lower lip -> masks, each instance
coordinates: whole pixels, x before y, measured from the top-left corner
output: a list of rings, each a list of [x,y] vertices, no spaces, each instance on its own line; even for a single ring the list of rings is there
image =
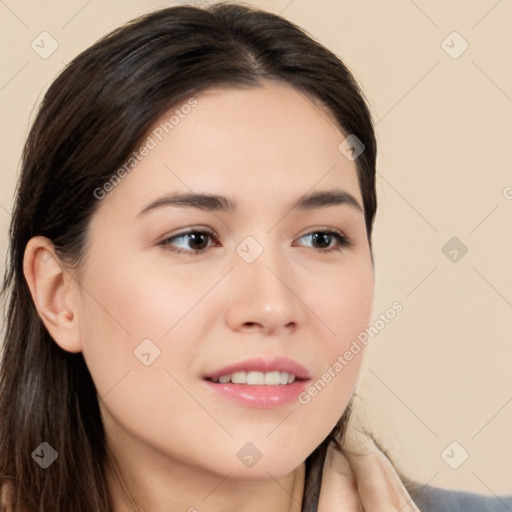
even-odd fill
[[[274,386],[266,385],[253,385],[226,383],[222,384],[213,382],[208,380],[203,380],[210,389],[219,394],[240,404],[251,407],[267,409],[280,407],[290,403],[297,399],[298,395],[305,389],[309,380],[304,380],[296,381],[290,384]]]

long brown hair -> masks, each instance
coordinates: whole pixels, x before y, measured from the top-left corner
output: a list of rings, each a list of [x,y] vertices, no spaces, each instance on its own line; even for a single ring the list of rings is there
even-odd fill
[[[52,240],[60,258],[68,264],[79,266],[86,247],[88,224],[100,202],[93,192],[113,176],[162,113],[186,98],[213,86],[230,87],[256,87],[264,80],[280,80],[323,105],[345,135],[354,134],[365,146],[355,163],[362,193],[367,234],[369,243],[377,204],[375,188],[376,142],[370,113],[361,89],[343,62],[301,29],[277,15],[240,4],[222,3],[202,8],[184,5],[154,11],[120,27],[77,56],[58,76],[46,93],[25,144],[10,231],[10,246],[1,295],[6,298],[5,329],[0,376],[0,478],[11,482],[17,507],[30,512],[110,512],[112,508],[105,477],[105,466],[109,460],[95,387],[81,353],[67,353],[52,340],[37,313],[22,271],[24,250],[30,238],[39,234]],[[306,461],[307,475],[322,462],[328,442],[342,439],[350,411],[349,406],[333,431]],[[58,452],[58,460],[45,470],[35,463],[31,453],[45,441]],[[306,501],[314,499],[312,486],[306,488]]]

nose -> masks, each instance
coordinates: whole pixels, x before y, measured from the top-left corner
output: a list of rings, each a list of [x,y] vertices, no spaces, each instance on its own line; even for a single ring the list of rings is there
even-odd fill
[[[286,335],[296,330],[302,323],[305,317],[304,304],[301,300],[301,288],[295,272],[283,251],[267,246],[255,261],[248,263],[237,255],[235,267],[230,276],[230,300],[226,314],[226,321],[231,329],[240,332],[258,332],[267,334]]]

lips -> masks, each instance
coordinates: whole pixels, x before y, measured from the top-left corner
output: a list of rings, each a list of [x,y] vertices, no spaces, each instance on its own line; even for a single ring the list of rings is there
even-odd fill
[[[239,406],[263,409],[271,409],[283,407],[296,403],[298,395],[306,388],[311,379],[310,375],[307,369],[295,361],[288,358],[278,358],[271,360],[267,360],[261,357],[257,357],[229,365],[207,374],[202,379],[206,388],[212,395],[226,399]]]
[[[304,380],[312,378],[306,368],[290,358],[277,358],[270,361],[260,357],[246,360],[223,367],[205,375],[203,378],[210,381],[226,383],[229,375],[229,382],[252,385],[253,384],[277,384],[276,379],[281,383],[291,383],[296,380]],[[284,382],[285,376],[286,373],[286,382]]]

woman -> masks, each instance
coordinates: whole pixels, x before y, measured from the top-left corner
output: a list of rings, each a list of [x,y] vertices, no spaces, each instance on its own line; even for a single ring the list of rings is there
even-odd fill
[[[375,181],[376,144],[370,114],[355,80],[340,60],[293,25],[278,16],[240,6],[218,4],[204,9],[183,6],[157,11],[116,30],[77,57],[49,88],[27,140],[11,229],[10,259],[3,289],[9,300],[0,393],[0,474],[4,480],[3,507],[27,511],[205,511],[230,510],[315,511],[442,510],[443,499],[431,500],[437,490],[424,488],[398,474],[370,436],[347,427],[365,347],[354,348],[353,341],[371,319],[374,287],[371,235],[376,206]],[[507,498],[485,499],[485,506],[498,508]],[[454,493],[452,510],[464,501]]]

